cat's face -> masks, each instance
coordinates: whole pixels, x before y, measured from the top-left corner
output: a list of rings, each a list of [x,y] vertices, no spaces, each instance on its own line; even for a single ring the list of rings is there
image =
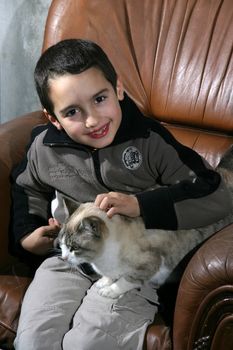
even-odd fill
[[[64,224],[58,236],[58,240],[62,253],[62,258],[74,266],[85,262],[91,262],[99,255],[100,255],[104,245],[104,241],[108,234],[108,229],[105,220],[107,220],[106,213],[102,212],[92,204],[87,203],[82,205],[71,215],[66,224]]]

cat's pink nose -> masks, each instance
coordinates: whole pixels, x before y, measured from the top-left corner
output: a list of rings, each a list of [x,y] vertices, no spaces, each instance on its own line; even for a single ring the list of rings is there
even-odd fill
[[[62,259],[65,261],[69,260],[68,259],[68,254],[62,254]]]

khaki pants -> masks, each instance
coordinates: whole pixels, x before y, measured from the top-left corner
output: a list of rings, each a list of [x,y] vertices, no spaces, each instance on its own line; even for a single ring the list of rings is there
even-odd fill
[[[132,290],[117,299],[107,298],[99,295],[94,283],[79,271],[74,269],[57,257],[53,257],[46,260],[37,271],[34,279],[27,291],[23,302],[15,345],[15,350],[119,350],[141,350],[147,326],[153,321],[154,315],[157,311],[157,292],[149,287],[144,287],[140,291]]]

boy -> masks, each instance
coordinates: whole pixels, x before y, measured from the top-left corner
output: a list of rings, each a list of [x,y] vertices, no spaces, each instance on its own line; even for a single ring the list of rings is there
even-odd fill
[[[155,121],[144,117],[135,105],[124,92],[122,83],[104,52],[95,44],[89,41],[72,39],[60,42],[47,50],[38,61],[35,71],[35,79],[38,94],[45,113],[51,123],[34,131],[34,138],[25,160],[15,173],[14,200],[14,223],[15,247],[20,254],[41,256],[44,260],[49,255],[61,223],[66,219],[63,197],[69,197],[78,203],[92,201],[111,217],[117,213],[133,217],[142,216],[147,228],[184,229],[206,226],[223,218],[231,211],[230,197],[219,175],[214,171],[192,150],[179,144],[164,127]],[[156,292],[150,286],[140,290],[132,290],[116,300],[99,296],[95,289],[94,278],[85,265],[74,271],[64,262],[57,257],[50,257],[43,262],[25,296],[21,313],[15,346],[16,350],[61,349],[69,350],[142,349],[144,336],[147,327],[152,321],[157,308]]]

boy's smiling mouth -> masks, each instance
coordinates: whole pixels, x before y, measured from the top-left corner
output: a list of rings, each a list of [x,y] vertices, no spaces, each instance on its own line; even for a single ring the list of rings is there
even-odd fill
[[[96,130],[95,130],[88,134],[91,138],[98,139],[106,136],[109,130],[110,122],[109,122],[102,127]]]

